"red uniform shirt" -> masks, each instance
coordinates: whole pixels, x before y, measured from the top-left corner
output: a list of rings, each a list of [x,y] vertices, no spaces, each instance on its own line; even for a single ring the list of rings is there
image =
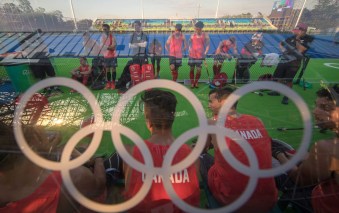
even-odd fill
[[[197,35],[195,32],[191,37],[191,47],[189,55],[192,58],[199,59],[204,58],[204,53],[206,45],[205,42],[206,37],[205,33],[200,34],[202,35]]]
[[[313,209],[315,213],[335,213],[339,211],[339,185],[333,180],[325,182],[324,182],[318,185],[313,189],[312,194],[312,203]]]
[[[183,46],[184,36],[182,33],[179,37],[176,37],[174,33],[170,36],[170,38],[169,55],[174,57],[177,58],[181,58],[183,57],[182,53],[183,49],[182,50]]]
[[[219,150],[215,150],[215,162],[208,172],[208,185],[214,197],[221,203],[226,205],[236,200],[244,191],[249,180],[248,176],[241,173],[234,169],[223,157]],[[260,169],[267,169],[272,167],[271,152],[271,145],[270,138],[262,122],[253,116],[247,115],[242,115],[237,118],[227,116],[226,127],[238,132],[243,138],[247,140],[252,147],[258,159]],[[277,190],[275,186],[274,177],[270,178],[261,178],[259,179],[255,190],[250,198],[240,209],[250,212],[268,212],[274,205],[277,200]],[[226,137],[226,143],[230,150],[237,159],[245,165],[249,165],[248,159],[245,153],[239,145],[234,141]]]
[[[221,44],[220,52],[215,53],[217,54],[222,53],[228,53],[230,49],[234,48],[235,46],[235,44],[231,43],[232,44],[228,44],[229,42],[229,40],[226,40],[222,41],[222,46]]]
[[[103,53],[104,57],[105,58],[112,58],[117,57],[117,55],[116,50],[108,50],[107,48],[112,45],[113,45],[113,37],[111,33],[107,36],[106,34],[102,34],[101,41],[104,47],[103,46],[104,54]]]
[[[56,212],[58,206],[60,194],[60,190],[62,181],[61,176],[59,172],[52,172],[46,179],[33,193],[26,197],[22,199],[8,204],[4,207],[0,207],[0,213],[26,213],[45,212],[52,213]]]
[[[193,165],[180,172],[171,175],[171,180],[174,190],[181,199],[192,205],[199,206],[200,200],[200,193],[198,177],[195,165]],[[136,212],[151,211],[151,209],[155,210],[161,208],[171,209],[172,212],[181,212],[181,210],[174,206],[171,201],[164,188],[161,176],[156,175],[153,178],[152,186],[149,192],[142,202],[131,211]],[[155,167],[161,167],[163,162],[163,158],[169,148],[169,145],[158,145],[145,141],[152,155],[153,160]],[[126,192],[126,197],[129,198],[133,197],[139,190],[143,183],[144,175],[138,171],[132,170],[130,183]],[[176,154],[172,164],[176,164],[186,157],[191,151],[188,145],[183,145]],[[133,154],[134,158],[142,162],[144,162],[142,155],[138,148],[134,147]]]
[[[84,65],[86,66],[81,66],[78,68],[80,72],[80,74],[83,72],[88,72],[90,70],[90,66],[88,65]]]

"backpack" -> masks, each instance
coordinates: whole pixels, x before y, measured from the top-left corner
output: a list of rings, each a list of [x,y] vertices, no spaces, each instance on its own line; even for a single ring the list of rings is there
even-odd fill
[[[92,64],[91,71],[92,69],[91,76],[93,80],[91,87],[91,89],[96,90],[100,90],[104,88],[105,86],[105,80],[104,82],[105,77],[104,58],[102,56],[96,57],[92,60]]]

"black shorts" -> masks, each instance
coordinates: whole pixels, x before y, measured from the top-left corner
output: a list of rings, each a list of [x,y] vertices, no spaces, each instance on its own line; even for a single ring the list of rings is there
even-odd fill
[[[153,64],[157,63],[157,66],[160,66],[161,56],[152,56],[151,59],[151,63]]]
[[[135,55],[136,56],[133,56],[132,60],[134,65],[135,64],[139,64],[140,66],[144,64],[148,64],[148,56],[146,55]]]
[[[202,64],[204,60],[204,58],[197,59],[193,58],[189,58],[188,65],[192,67],[196,66],[197,67],[201,68],[202,66]]]
[[[34,77],[38,79],[44,79],[48,76],[49,77],[54,77],[56,76],[55,71],[49,59],[43,59],[39,60],[39,63],[34,64],[30,64],[29,66],[32,72]]]
[[[171,56],[169,56],[169,64],[172,65],[173,65],[177,68],[181,66],[182,66],[182,58],[178,58]]]
[[[290,82],[292,82],[299,69],[301,64],[300,61],[295,60],[287,63],[279,63],[273,75],[273,78],[277,80],[284,80]]]
[[[107,67],[114,67],[114,68],[118,66],[117,62],[117,58],[115,57],[113,58],[104,58],[104,66]]]

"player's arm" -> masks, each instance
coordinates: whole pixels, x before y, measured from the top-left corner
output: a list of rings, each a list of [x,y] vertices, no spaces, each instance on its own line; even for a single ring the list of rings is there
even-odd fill
[[[92,71],[91,67],[89,65],[89,67],[88,71],[82,72],[80,73],[83,75],[89,75]]]
[[[170,35],[167,40],[165,44],[165,49],[168,53],[169,51],[169,47],[171,40],[171,36],[173,35]]]
[[[210,48],[210,39],[208,34],[206,32],[205,37],[205,43],[206,45],[204,55],[206,56]]]
[[[70,174],[73,182],[76,188],[85,196],[89,198],[96,198],[103,194],[105,192],[106,184],[106,176],[102,158],[95,158],[93,169],[93,171],[92,172],[89,168],[82,166],[77,168],[70,171]]]
[[[222,47],[223,45],[223,41],[220,41],[218,46],[215,52],[215,54],[219,54],[223,55],[224,53],[221,52]]]
[[[188,47],[188,45],[187,41],[184,34],[183,36],[182,34],[184,49],[183,47],[183,51],[186,51]]]
[[[71,74],[78,75],[80,72],[80,67],[78,67],[74,68],[72,71],[71,69]]]

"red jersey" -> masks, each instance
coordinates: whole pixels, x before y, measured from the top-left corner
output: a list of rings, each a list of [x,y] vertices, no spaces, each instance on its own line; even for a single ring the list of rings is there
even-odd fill
[[[179,37],[176,37],[174,33],[168,39],[170,43],[169,44],[169,55],[174,57],[177,58],[182,58],[183,56],[182,51],[183,51],[182,47],[183,48],[184,35],[182,34],[181,33]]]
[[[236,45],[232,43],[228,40],[224,40],[224,42],[223,40],[220,47],[220,51],[219,49],[217,53],[216,51],[216,54],[224,53],[228,53],[230,49],[234,48],[235,46]]]
[[[203,31],[201,35],[199,35],[195,33],[193,35],[192,34],[190,39],[191,41],[191,47],[189,55],[189,57],[193,58],[198,59],[204,58],[204,54],[205,48],[207,44],[206,43],[206,39],[208,39],[208,37]]]
[[[334,213],[338,212],[339,208],[339,185],[333,180],[332,180],[321,183],[314,188],[312,192],[312,203],[313,209],[315,213]]]
[[[226,205],[231,203],[237,199],[244,191],[249,180],[248,176],[241,173],[234,169],[223,157],[219,150],[215,150],[215,162],[208,172],[208,185],[214,197],[221,203]],[[226,127],[238,132],[243,138],[247,140],[252,147],[258,159],[260,169],[267,169],[272,168],[271,145],[270,138],[264,126],[260,120],[253,116],[249,115],[241,115],[240,117],[236,118],[228,116],[226,122]],[[255,190],[247,202],[238,210],[252,213],[253,209],[257,212],[268,212],[275,204],[277,200],[278,192],[275,186],[275,182],[273,177],[269,178],[261,178],[259,179]],[[241,162],[246,165],[250,165],[248,159],[245,153],[239,145],[234,141],[228,138],[226,138],[227,145],[234,156]]]
[[[82,72],[86,72],[90,71],[90,67],[88,64],[84,66],[81,66],[78,68],[80,72],[81,75]]]
[[[26,197],[22,199],[8,204],[4,207],[0,207],[0,213],[27,213],[44,212],[53,213],[57,211],[58,204],[59,202],[60,192],[62,181],[61,177],[60,172],[52,172],[46,179],[33,193]]]
[[[101,43],[102,43],[104,47],[103,46],[104,54],[103,52],[104,58],[112,58],[117,57],[117,55],[116,50],[108,50],[107,48],[112,45],[113,45],[113,37],[111,33],[109,33],[108,37],[107,35],[103,33],[101,39]]]
[[[176,193],[181,199],[190,204],[195,206],[199,206],[200,200],[200,195],[199,182],[195,165],[191,165],[191,166],[177,173],[171,175],[170,180]],[[149,212],[153,210],[156,211],[160,210],[164,208],[168,211],[175,212],[181,212],[181,210],[174,206],[166,192],[162,183],[163,176],[155,175],[153,178],[152,186],[149,192],[142,202],[137,205],[132,211],[135,212]],[[126,197],[129,198],[133,197],[139,190],[142,186],[145,175],[136,170],[132,169],[130,184],[127,186]],[[152,155],[154,166],[161,167],[163,162],[163,158],[170,146],[168,145],[158,145],[145,141]],[[177,163],[184,159],[191,151],[188,145],[183,145],[178,151],[174,157],[173,164]],[[141,162],[144,162],[142,155],[139,149],[136,146],[133,150],[133,157]]]

